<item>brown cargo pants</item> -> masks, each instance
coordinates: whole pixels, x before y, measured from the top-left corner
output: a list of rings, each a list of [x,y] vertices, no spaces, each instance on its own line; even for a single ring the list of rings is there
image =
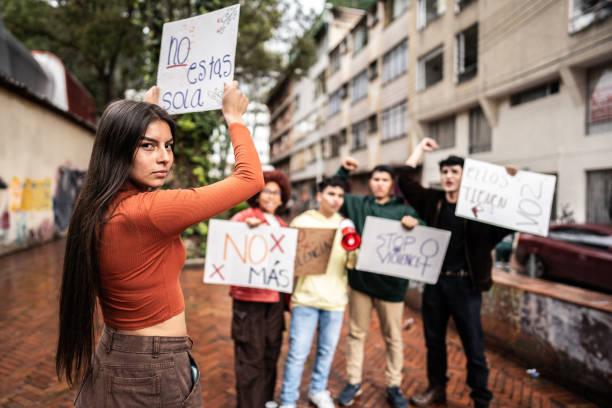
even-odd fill
[[[75,407],[109,408],[136,407],[156,408],[161,407],[175,407],[198,408],[202,407],[202,399],[199,370],[194,383],[191,366],[197,367],[190,353],[193,342],[189,337],[153,337],[118,334],[114,329],[105,326],[103,333],[95,351],[92,370],[87,373],[75,398]]]

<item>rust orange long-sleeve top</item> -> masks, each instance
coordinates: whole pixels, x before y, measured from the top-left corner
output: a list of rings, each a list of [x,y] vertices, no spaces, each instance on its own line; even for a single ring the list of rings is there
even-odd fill
[[[167,320],[184,311],[184,298],[179,282],[179,273],[184,265],[186,254],[180,235],[187,227],[211,217],[247,199],[262,189],[264,184],[260,161],[247,128],[240,124],[232,124],[229,128],[236,161],[234,173],[227,178],[214,184],[198,188],[144,192],[136,189],[133,185],[121,191],[110,206],[109,214],[110,218],[103,228],[99,254],[102,311],[105,323],[114,328],[132,330],[146,328]]]

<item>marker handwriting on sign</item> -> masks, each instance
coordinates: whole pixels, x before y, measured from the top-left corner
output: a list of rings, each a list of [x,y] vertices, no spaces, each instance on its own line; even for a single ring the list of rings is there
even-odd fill
[[[537,217],[541,216],[543,211],[542,207],[539,202],[540,202],[542,196],[543,184],[540,180],[536,189],[526,184],[522,185],[520,189],[520,196],[521,198],[518,204],[518,209],[517,214],[522,217],[523,220],[517,222],[517,225],[537,225],[538,223]]]
[[[475,204],[476,212],[482,211],[483,207],[489,208],[492,212],[494,208],[504,209],[508,203],[508,198],[482,189],[465,186],[462,188],[465,192],[465,198],[470,204]]]
[[[509,175],[506,168],[502,166],[471,159],[466,159],[455,215],[514,230],[545,236],[547,234],[554,194],[556,177],[552,175],[543,174],[526,171],[519,171],[513,176]]]
[[[212,278],[216,275],[218,275],[219,276],[221,280],[225,280],[221,270],[225,265],[216,266],[215,264],[212,264],[212,266],[214,270],[210,275],[210,278]]]
[[[425,274],[426,268],[433,266],[429,263],[429,259],[435,256],[439,252],[440,246],[438,242],[432,238],[427,239],[417,246],[415,237],[396,233],[386,233],[377,235],[377,240],[379,243],[376,248],[379,259],[382,264],[388,264],[403,265],[421,269],[421,277]]]
[[[330,242],[325,241],[319,243],[315,248],[309,249],[305,251],[299,252],[296,255],[296,259],[295,261],[296,265],[301,266],[306,264],[312,261],[317,259],[323,255],[328,254],[331,247]]]
[[[173,36],[170,36],[167,59],[166,69],[173,69],[179,67],[188,67],[185,73],[187,82],[191,85],[195,85],[216,79],[221,79],[230,77],[233,72],[233,68],[232,59],[230,54],[226,54],[222,56],[213,56],[202,58],[189,64],[188,63],[191,47],[191,40],[186,36],[179,39]],[[182,90],[167,91],[162,94],[162,107],[167,110],[172,108],[176,110],[185,109],[191,109],[205,106],[207,97],[200,88],[193,89],[187,88]],[[208,94],[208,98],[218,100],[217,96],[212,96]]]
[[[170,39],[168,55],[166,69],[178,67],[186,66],[186,62],[190,52],[191,48],[191,40],[187,37],[183,37],[179,40],[175,37],[171,35]]]
[[[237,8],[233,8],[228,11],[224,16],[218,19],[217,18],[217,23],[221,24],[217,29],[217,33],[222,34],[225,30],[228,25],[234,20],[237,15]]]
[[[244,264],[258,265],[265,261],[268,257],[269,253],[276,251],[282,253],[284,253],[281,243],[284,238],[284,234],[277,237],[274,233],[269,233],[272,245],[270,248],[267,238],[260,234],[244,235],[244,242],[242,246],[242,250],[229,234],[225,234],[223,260],[227,260],[228,256],[228,248],[233,248],[235,252]]]
[[[267,269],[264,267],[257,269],[252,266],[249,269],[249,277],[248,284],[259,284],[275,288],[287,288],[290,283],[286,270],[279,268],[280,261],[276,260],[272,268]]]
[[[505,172],[498,170],[497,171],[483,168],[469,167],[466,172],[465,175],[466,178],[480,183],[489,184],[503,189],[508,187],[510,183],[509,178],[510,176]]]

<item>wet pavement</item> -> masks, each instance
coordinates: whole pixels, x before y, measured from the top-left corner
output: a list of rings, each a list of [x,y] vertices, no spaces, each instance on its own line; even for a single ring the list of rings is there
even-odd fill
[[[57,301],[64,245],[64,241],[58,241],[43,246],[0,258],[0,407],[71,407],[74,392],[58,381],[55,375],[54,359],[57,334]],[[235,407],[233,364],[233,347],[230,336],[231,303],[226,286],[203,285],[201,268],[190,268],[183,271],[181,278],[185,296],[187,323],[190,335],[195,341],[194,355],[201,369],[204,407]],[[593,403],[544,378],[535,378],[525,371],[531,367],[501,351],[488,349],[486,354],[491,368],[489,386],[495,394],[492,407],[596,407]],[[354,407],[386,407],[384,376],[384,345],[378,326],[378,320],[374,316],[366,345],[363,393],[355,402]],[[420,317],[413,310],[405,309],[405,318],[413,318],[415,322],[404,330],[404,376],[401,388],[406,395],[421,391],[426,387],[425,367],[426,357]],[[449,327],[448,340],[449,362],[448,407],[470,407],[469,390],[465,383],[465,362],[459,338],[453,329]],[[329,386],[332,395],[336,396],[345,384],[345,359],[347,327],[345,323],[330,375]],[[313,362],[312,354],[306,364],[298,407],[309,407],[306,399],[308,381]],[[285,342],[279,364],[281,376],[287,349],[285,333]],[[278,379],[276,396],[281,387]]]

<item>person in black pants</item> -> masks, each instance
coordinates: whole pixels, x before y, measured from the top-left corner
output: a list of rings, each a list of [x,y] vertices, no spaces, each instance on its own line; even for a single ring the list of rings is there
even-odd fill
[[[455,211],[463,168],[464,158],[452,155],[439,163],[442,191],[422,187],[416,179],[417,174],[416,167],[424,152],[435,150],[439,147],[433,139],[426,138],[421,141],[399,173],[398,185],[404,196],[429,226],[451,231],[451,237],[438,282],[434,285],[426,284],[423,292],[422,305],[423,325],[427,350],[427,372],[429,385],[425,392],[410,397],[411,404],[422,407],[446,401],[447,361],[445,337],[448,320],[451,315],[461,339],[467,359],[467,382],[472,390],[470,395],[476,408],[488,407],[493,395],[487,386],[489,372],[484,352],[484,343],[480,315],[482,292],[488,290],[492,284],[491,270],[492,266],[491,251],[502,238],[511,232],[506,229],[457,217]],[[518,171],[516,167],[506,166],[507,173],[513,175]]]

